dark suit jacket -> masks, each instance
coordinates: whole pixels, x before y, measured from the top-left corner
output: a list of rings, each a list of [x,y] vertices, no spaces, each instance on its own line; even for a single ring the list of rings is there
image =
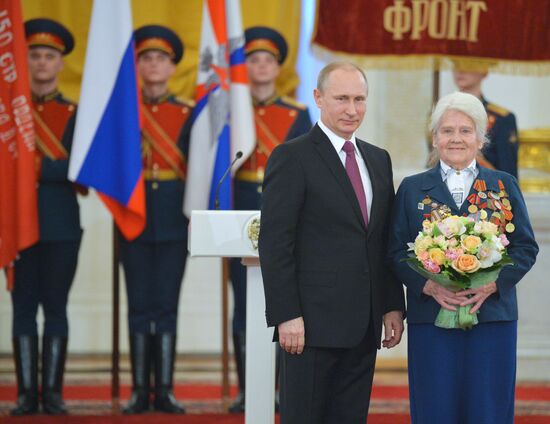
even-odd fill
[[[445,183],[442,179],[439,165],[427,171],[405,178],[399,188],[394,206],[389,249],[389,257],[392,261],[395,274],[407,287],[407,319],[409,323],[433,323],[441,307],[432,297],[422,294],[426,279],[412,270],[402,259],[407,257],[407,242],[413,242],[421,229],[425,211],[419,207],[426,195],[435,202],[449,206],[455,215],[467,215],[470,203],[466,200],[458,210]],[[488,192],[500,192],[498,181],[502,181],[512,207],[513,217],[512,221],[515,226],[515,231],[507,234],[510,243],[507,250],[516,265],[503,267],[497,282],[498,292],[488,297],[481,307],[478,317],[480,322],[518,320],[516,285],[534,264],[538,249],[523,198],[516,179],[507,173],[480,167],[477,179],[485,181]],[[487,209],[489,219],[494,211]],[[474,192],[473,186],[469,194]]]
[[[300,316],[304,317],[306,346],[349,348],[358,344],[365,335],[372,316],[377,340],[380,340],[383,313],[394,310],[404,310],[403,290],[384,264],[389,224],[389,216],[394,196],[391,162],[387,152],[360,140],[356,142],[366,163],[372,184],[373,196],[368,231],[365,227],[359,205],[350,181],[335,149],[323,131],[316,125],[309,133],[277,147],[268,161],[264,182],[259,251],[265,293],[267,325],[274,326]]]

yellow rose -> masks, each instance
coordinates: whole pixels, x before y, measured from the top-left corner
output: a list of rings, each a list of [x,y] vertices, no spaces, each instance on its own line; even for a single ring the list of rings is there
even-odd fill
[[[474,231],[477,233],[484,234],[486,238],[487,237],[494,235],[496,235],[498,231],[498,226],[495,224],[491,222],[487,221],[480,221],[476,223],[474,227]]]
[[[464,254],[455,259],[452,263],[452,267],[457,271],[463,273],[473,273],[477,271],[480,267],[480,263],[476,256],[468,254]]]
[[[471,235],[468,235],[463,238],[461,242],[462,247],[467,251],[472,253],[476,251],[478,249],[482,242],[480,237]]]
[[[433,249],[429,249],[429,259],[431,260],[438,265],[442,265],[444,264],[446,259],[445,254],[442,249],[436,248],[431,248]]]
[[[431,236],[426,236],[424,237],[418,237],[415,241],[415,246],[414,251],[416,255],[417,255],[422,252],[427,251],[429,247],[433,244],[433,240]]]

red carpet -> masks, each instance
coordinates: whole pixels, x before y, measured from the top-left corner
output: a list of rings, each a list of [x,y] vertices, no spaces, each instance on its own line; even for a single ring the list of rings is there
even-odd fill
[[[101,400],[106,401],[110,400],[110,387],[106,385],[71,385],[64,388],[64,397],[68,400]],[[176,398],[194,400],[217,399],[221,398],[221,389],[219,385],[199,384],[194,384],[190,385],[178,385],[175,389]],[[550,386],[519,386],[516,390],[516,400],[542,401],[550,401]],[[408,399],[408,387],[404,386],[374,386],[372,396],[375,399]],[[15,401],[16,397],[16,388],[12,385],[0,385],[0,402],[7,401]],[[130,386],[121,386],[121,399],[125,400],[130,398]],[[231,396],[234,397],[237,392],[236,386],[231,386]]]
[[[39,416],[19,418],[8,417],[1,420],[2,424],[70,424],[74,423],[83,424],[142,424],[154,422],[156,424],[244,424],[244,416],[235,416],[214,414],[174,416],[155,414],[147,414],[149,415],[133,416],[129,417],[123,416],[107,416],[103,417],[85,416],[73,416],[57,417]],[[410,419],[408,415],[385,414],[374,414],[369,416],[368,424],[410,424]],[[550,417],[538,416],[516,417],[515,424],[550,424]],[[276,423],[280,422],[277,417]]]
[[[71,415],[63,417],[52,417],[40,415],[17,418],[7,416],[16,399],[16,388],[12,385],[0,385],[0,423],[5,424],[81,424],[143,424],[147,423],[164,424],[244,424],[244,416],[214,413],[221,411],[221,390],[219,385],[204,384],[178,385],[175,390],[176,397],[183,402],[191,413],[187,415],[175,416],[152,413],[134,416],[111,415],[110,396],[110,386],[99,385],[73,385],[65,387],[64,396],[68,402]],[[368,424],[410,424],[410,417],[405,413],[408,409],[408,388],[404,386],[374,386],[372,396],[372,413],[369,417]],[[519,386],[516,391],[516,413],[515,424],[550,424],[550,385]],[[130,386],[122,386],[121,391],[121,402],[123,405],[130,396]],[[236,395],[236,387],[231,387],[232,396]]]

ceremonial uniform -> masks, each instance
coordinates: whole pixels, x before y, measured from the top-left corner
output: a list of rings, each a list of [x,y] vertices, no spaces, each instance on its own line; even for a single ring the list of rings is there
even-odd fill
[[[15,282],[12,294],[14,353],[19,390],[18,407],[11,413],[15,415],[23,415],[36,412],[38,407],[38,332],[36,320],[38,305],[42,306],[44,317],[42,360],[42,400],[44,412],[52,414],[66,413],[61,397],[68,336],[67,304],[68,296],[76,270],[82,231],[80,226],[79,207],[77,200],[77,187],[67,179],[69,154],[71,149],[75,120],[76,106],[57,91],[43,97],[33,96],[33,114],[36,139],[36,168],[38,176],[38,202],[40,237],[39,242],[22,252],[15,265]],[[49,47],[66,54],[72,50],[73,40],[69,32],[57,22],[45,19],[36,19],[25,22],[28,47]]]
[[[516,285],[534,264],[538,249],[523,198],[516,179],[507,173],[480,167],[474,168],[473,184],[459,208],[445,183],[441,165],[427,171],[404,179],[399,188],[394,205],[388,255],[392,262],[394,273],[407,287],[407,316],[409,336],[409,374],[412,424],[430,423],[471,424],[479,423],[494,424],[513,423],[518,308],[516,294]],[[487,298],[477,314],[479,323],[470,330],[437,328],[434,324],[441,305],[422,291],[427,280],[411,269],[402,259],[407,258],[407,243],[414,241],[422,227],[422,222],[446,206],[452,215],[469,216],[477,220],[484,218],[500,227],[500,231],[506,234],[510,243],[507,250],[515,265],[503,267],[496,282],[498,291]]]
[[[254,152],[239,169],[235,176],[234,187],[234,209],[239,210],[259,210],[261,206],[261,196],[264,173],[267,161],[273,149],[278,145],[308,132],[311,128],[311,121],[307,107],[291,98],[275,94],[267,100],[261,102],[254,99],[254,113],[257,142]],[[234,296],[234,309],[232,325],[234,347],[239,381],[240,396],[230,409],[231,412],[242,412],[244,405],[245,360],[246,338],[246,268],[241,264],[240,259],[231,259],[230,264],[230,274]],[[245,49],[247,56],[259,51],[266,51],[274,55],[281,65],[286,57],[287,47],[284,38],[275,30],[265,27],[252,27],[245,31],[246,44]]]
[[[155,99],[150,99],[143,93],[142,115],[143,119],[142,142],[142,152],[146,199],[146,226],[143,232],[137,239],[129,241],[121,237],[121,258],[125,274],[128,299],[128,315],[133,382],[133,394],[125,413],[141,413],[149,408],[151,362],[154,362],[155,388],[155,409],[165,412],[185,412],[173,399],[173,380],[179,295],[186,262],[188,221],[183,212],[183,204],[186,174],[190,118],[192,110],[192,104],[179,100],[169,93]],[[150,24],[135,31],[136,47],[139,56],[150,50],[157,50],[169,55],[174,64],[181,59],[183,47],[177,35],[167,28]]]
[[[518,151],[519,147],[515,114],[501,107],[489,102],[482,96],[481,101],[485,107],[488,117],[488,137],[490,141],[482,151],[483,157],[478,159],[481,165],[491,167],[509,173],[517,178],[518,176]]]

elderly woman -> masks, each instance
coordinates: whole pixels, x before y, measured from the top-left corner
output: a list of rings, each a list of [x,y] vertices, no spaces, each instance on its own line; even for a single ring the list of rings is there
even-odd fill
[[[476,155],[486,142],[487,115],[481,101],[473,95],[456,92],[440,99],[432,115],[431,129],[433,145],[439,156],[439,164],[430,170],[404,179],[396,196],[389,247],[389,254],[394,272],[407,288],[408,318],[408,355],[411,417],[413,424],[443,423],[448,424],[513,424],[518,310],[516,295],[516,285],[534,264],[538,249],[530,223],[525,203],[516,179],[507,173],[484,168],[476,164]],[[503,268],[497,280],[478,288],[454,292],[414,272],[402,259],[407,257],[408,243],[414,241],[425,219],[445,210],[453,215],[468,216],[485,216],[505,230],[509,241],[508,253],[516,264]],[[433,325],[440,308],[455,310],[459,305],[471,305],[470,313],[477,314],[479,323],[470,330],[440,328]]]

